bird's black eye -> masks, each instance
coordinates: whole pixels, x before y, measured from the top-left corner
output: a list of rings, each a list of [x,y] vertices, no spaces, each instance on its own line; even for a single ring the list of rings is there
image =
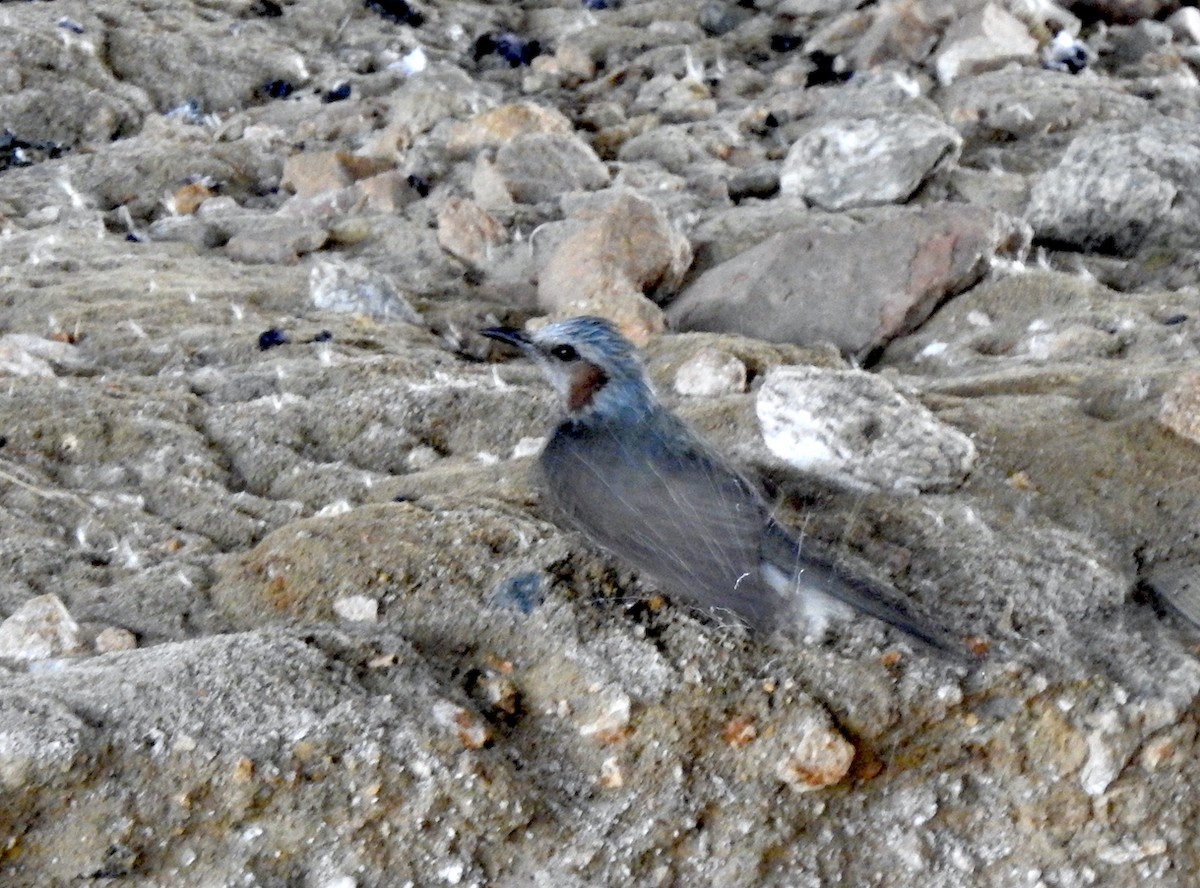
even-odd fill
[[[553,347],[550,352],[553,357],[561,361],[566,362],[577,360],[579,358],[579,354],[573,346],[565,344],[560,344]]]

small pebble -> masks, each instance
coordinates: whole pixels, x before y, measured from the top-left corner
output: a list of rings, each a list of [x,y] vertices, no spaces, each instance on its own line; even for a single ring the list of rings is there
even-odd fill
[[[274,99],[283,99],[288,97],[294,91],[295,87],[291,82],[284,80],[274,80],[266,83],[261,88],[262,92],[267,98]]]
[[[579,730],[580,736],[593,737],[602,743],[612,743],[623,739],[630,733],[631,701],[627,694],[619,693],[604,703],[591,719],[580,725]]]
[[[322,95],[321,99],[322,103],[328,104],[342,101],[350,97],[351,93],[351,86],[348,82],[344,82],[334,87]]]
[[[332,605],[334,612],[339,618],[348,622],[367,623],[378,623],[379,615],[378,601],[365,595],[350,595],[337,598]]]
[[[365,7],[377,13],[387,20],[399,24],[407,25],[415,28],[421,26],[424,22],[424,16],[404,0],[365,0]]]
[[[491,728],[475,713],[459,705],[447,700],[441,700],[433,705],[433,720],[443,727],[453,730],[464,747],[473,750],[482,748],[490,744],[494,738]]]
[[[431,188],[430,183],[424,178],[416,174],[409,174],[406,180],[407,184],[422,198],[428,196]]]
[[[398,70],[407,77],[420,73],[428,67],[428,57],[423,48],[419,46],[388,67],[392,69]]]
[[[827,726],[813,726],[792,745],[787,755],[777,763],[776,776],[796,792],[808,792],[837,783],[845,777],[854,758],[855,748],[836,730]]]
[[[747,383],[747,369],[744,363],[736,357],[718,349],[709,348],[700,351],[685,362],[677,370],[674,382],[675,391],[683,396],[712,397],[729,394],[739,394],[745,391]]]
[[[261,351],[265,351],[283,345],[288,344],[290,340],[285,332],[278,328],[271,328],[259,334],[258,341],[258,346]]]
[[[283,16],[283,8],[274,0],[256,0],[250,6],[248,11],[253,15],[265,18],[277,18]]]
[[[484,34],[476,40],[473,51],[473,58],[477,62],[489,55],[495,54],[506,60],[512,68],[527,66],[541,54],[541,46],[538,40],[527,40],[515,34],[506,32],[498,35]]]
[[[601,771],[598,782],[603,787],[613,789],[622,787],[625,781],[624,776],[619,764],[616,756],[612,756],[604,761],[601,766]]]
[[[94,648],[97,654],[102,654],[117,651],[134,650],[137,646],[137,639],[133,632],[117,627],[107,627],[98,634],[94,641]]]
[[[537,456],[541,451],[546,441],[544,437],[522,437],[514,447],[510,458],[515,459]]]

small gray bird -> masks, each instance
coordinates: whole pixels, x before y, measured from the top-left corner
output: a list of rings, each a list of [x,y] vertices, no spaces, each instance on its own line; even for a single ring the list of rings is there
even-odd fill
[[[566,413],[538,458],[545,493],[570,524],[629,565],[657,580],[664,590],[704,610],[735,615],[757,630],[768,631],[782,626],[793,611],[820,628],[829,617],[849,615],[849,608],[874,616],[941,651],[963,653],[963,647],[942,630],[915,615],[879,585],[855,575],[801,543],[775,520],[759,492],[658,401],[632,345],[605,319],[580,316],[549,325],[531,334],[507,326],[483,330],[483,335],[516,347],[535,360],[563,399]]]

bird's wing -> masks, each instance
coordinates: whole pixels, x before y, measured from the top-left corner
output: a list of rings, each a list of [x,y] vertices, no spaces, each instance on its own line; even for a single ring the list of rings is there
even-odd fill
[[[632,425],[562,426],[547,445],[540,460],[549,497],[576,528],[629,564],[653,577],[669,592],[707,610],[731,611],[758,628],[770,628],[782,601],[778,592],[765,583],[760,570],[760,539],[768,519],[762,500],[748,483],[724,464],[677,419],[664,415],[651,422]]]

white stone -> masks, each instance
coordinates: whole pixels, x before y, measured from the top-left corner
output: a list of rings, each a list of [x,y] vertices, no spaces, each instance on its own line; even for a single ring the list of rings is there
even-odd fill
[[[720,349],[708,348],[698,352],[682,364],[675,373],[674,386],[677,393],[687,396],[712,397],[729,394],[738,394],[745,391],[747,382],[747,368],[740,359]]]
[[[24,661],[33,661],[81,653],[84,647],[80,628],[56,594],[48,594],[29,599],[0,625],[0,657]]]
[[[979,73],[997,68],[1011,61],[1023,60],[1033,62],[1039,45],[1023,22],[997,4],[989,3],[981,9],[960,19],[948,30],[935,63],[938,79],[945,86],[961,75]]]
[[[765,444],[774,455],[799,468],[859,487],[912,492],[953,487],[961,483],[974,465],[978,454],[969,436],[938,420],[925,406],[904,397],[884,378],[861,371],[786,365],[769,371],[757,395],[756,408]]]
[[[333,603],[333,610],[338,617],[349,622],[365,622],[372,623],[378,621],[378,601],[365,595],[348,595],[336,599]]]
[[[930,116],[890,112],[862,119],[842,118],[827,121],[799,138],[789,150],[781,169],[780,188],[782,195],[800,197],[823,209],[834,211],[905,201],[934,170],[958,157],[962,144],[961,136],[952,127]]]

